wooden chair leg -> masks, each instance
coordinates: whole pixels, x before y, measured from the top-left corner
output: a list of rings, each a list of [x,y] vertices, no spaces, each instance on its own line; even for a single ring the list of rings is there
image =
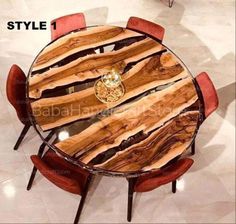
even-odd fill
[[[34,165],[32,172],[27,186],[27,187],[28,192],[31,188],[36,174],[37,170],[37,169]]]
[[[176,190],[177,180],[174,180],[172,183],[172,192],[175,193],[176,193]]]
[[[14,150],[17,150],[22,141],[29,129],[31,125],[27,124],[26,124],[22,130],[18,139],[14,147]]]
[[[132,216],[132,207],[133,201],[134,185],[134,179],[128,179],[128,202],[127,217],[127,221],[130,222],[131,222]]]
[[[191,147],[191,154],[194,155],[195,153],[195,140],[194,140]]]
[[[34,166],[32,171],[31,174],[27,187],[28,192],[31,188],[37,171],[37,168]],[[44,151],[45,147],[45,143],[42,143],[40,147],[38,152],[38,156],[39,156],[41,157]]]
[[[169,0],[169,7],[171,8],[173,5],[174,0]]]
[[[77,212],[74,220],[74,224],[77,224],[79,221],[81,214],[84,204],[88,191],[92,178],[92,176],[91,174],[88,178],[88,180],[87,180],[83,194],[82,193],[81,198]]]
[[[44,143],[50,140],[53,135],[54,135],[55,131],[51,131],[47,137],[45,138],[45,142],[43,142],[40,146],[38,152],[38,154],[37,155],[41,157],[43,154],[44,150],[46,146],[46,143]],[[37,168],[34,166],[32,171],[31,174],[27,187],[28,192],[31,188],[37,171]]]

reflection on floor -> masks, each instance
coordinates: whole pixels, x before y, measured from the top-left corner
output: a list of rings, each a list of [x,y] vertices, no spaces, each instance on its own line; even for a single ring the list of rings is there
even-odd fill
[[[202,125],[197,138],[196,156],[193,156],[195,163],[188,174],[178,182],[178,194],[172,195],[170,186],[164,186],[152,192],[135,195],[132,223],[235,223],[235,141],[234,137],[235,125],[234,109],[235,105],[234,93],[235,89],[234,71],[235,65],[235,41],[234,0],[187,0],[175,1],[172,10],[167,7],[168,0],[124,0],[116,1],[112,0],[86,1],[70,0],[51,0],[46,3],[24,0],[2,0],[0,11],[1,24],[0,45],[0,133],[0,223],[7,223],[65,223],[72,222],[79,202],[79,198],[55,187],[45,179],[38,175],[30,193],[25,190],[32,166],[28,155],[35,153],[41,141],[32,128],[24,142],[17,152],[12,150],[22,126],[17,120],[15,112],[7,102],[5,92],[5,83],[10,64],[18,63],[27,72],[35,56],[43,46],[49,42],[50,36],[49,31],[8,31],[5,24],[11,20],[45,20],[49,21],[55,17],[80,11],[85,12],[88,25],[108,23],[125,26],[125,21],[132,15],[142,17],[161,24],[166,28],[165,44],[174,50],[186,64],[194,74],[205,71],[209,73],[217,88],[220,100],[219,109]],[[98,177],[91,190],[81,218],[81,222],[88,223],[126,223],[127,184],[125,179],[104,177]]]

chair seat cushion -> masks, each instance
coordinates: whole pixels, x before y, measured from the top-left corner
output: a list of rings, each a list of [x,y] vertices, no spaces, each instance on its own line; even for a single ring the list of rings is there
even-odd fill
[[[39,156],[35,155],[31,156],[31,159],[35,166],[42,174],[44,176],[50,181],[62,189],[72,193],[79,194],[81,195],[83,191],[86,182],[89,175],[89,172],[83,169],[68,162],[64,159],[60,157],[54,152],[50,150],[45,153],[45,154],[42,159]]]
[[[179,160],[168,166],[164,168],[146,175],[139,177],[136,182],[134,187],[134,191],[139,192],[145,192],[150,191],[160,186],[171,182],[175,180],[181,176],[192,166],[193,162],[193,160],[189,158],[185,158]]]

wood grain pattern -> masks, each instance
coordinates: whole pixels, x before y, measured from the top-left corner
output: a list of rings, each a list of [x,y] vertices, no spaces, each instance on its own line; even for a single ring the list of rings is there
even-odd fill
[[[125,172],[133,172],[143,170],[147,170],[160,168],[170,161],[170,160],[183,153],[190,144],[196,129],[198,121],[199,113],[198,111],[190,111],[179,115],[168,122],[163,126],[150,134],[147,138],[140,142],[131,146],[124,150],[116,153],[114,156],[105,162],[95,166],[103,169],[112,171]]]
[[[188,76],[188,72],[181,66],[171,54],[167,53],[160,56],[154,56],[143,61],[134,66],[134,67],[122,76],[123,83],[126,91],[124,96],[118,102],[114,103],[104,104],[97,99],[94,93],[94,88],[89,88],[79,92],[58,97],[47,98],[36,101],[31,104],[33,112],[38,125],[44,130],[51,129],[68,123],[77,120],[90,117],[102,111],[116,106],[131,98],[158,86],[166,84]]]
[[[138,36],[142,36],[142,34],[126,29],[120,27],[106,26],[100,26],[96,27],[93,27],[86,30],[82,30],[79,32],[69,34],[60,38],[49,45],[41,52],[35,63],[33,67],[33,71],[37,70],[42,69],[62,60],[68,56],[83,50],[94,48],[119,41],[124,39]]]
[[[56,144],[56,146],[62,151],[71,156],[83,156],[79,159],[85,163],[89,163],[94,157],[112,147],[119,145],[122,141],[139,132],[147,133],[161,126],[165,122],[176,116],[185,108],[191,105],[197,100],[197,96],[195,88],[190,77],[182,80],[159,92],[156,92],[142,98],[136,102],[130,104],[122,110],[92,125],[80,133]]]
[[[178,59],[160,43],[146,36],[124,28],[109,26],[97,26],[88,28],[68,34],[51,43],[43,49],[31,67],[28,79],[29,100],[33,114],[36,129],[39,133],[55,128],[57,129],[56,139],[51,145],[61,156],[69,158],[76,164],[84,163],[88,167],[94,171],[102,172],[107,175],[114,175],[130,177],[141,175],[144,171],[149,171],[158,169],[183,153],[190,145],[198,129],[202,103],[199,98],[192,78],[188,71]],[[93,83],[102,75],[114,68],[121,73],[122,83],[125,89],[125,95],[117,102],[104,104],[96,98]]]
[[[149,38],[145,39],[135,43],[116,51],[103,53],[98,55],[90,55],[80,58],[69,63],[63,66],[57,68],[53,68],[41,74],[37,74],[30,78],[29,83],[29,98],[39,98],[44,90],[48,89],[52,89],[58,86],[62,86],[76,82],[92,79],[96,78],[109,71],[114,67],[122,73],[127,64],[140,60],[155,53],[165,50],[163,46],[157,42]]]

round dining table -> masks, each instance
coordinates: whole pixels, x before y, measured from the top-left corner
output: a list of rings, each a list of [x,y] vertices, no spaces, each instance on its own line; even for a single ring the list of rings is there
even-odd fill
[[[51,42],[41,50],[32,64],[27,77],[27,102],[30,119],[37,132],[45,143],[60,156],[70,162],[94,173],[113,176],[136,177],[159,169],[174,159],[178,158],[189,149],[193,142],[201,122],[203,107],[200,89],[189,71],[182,61],[167,47],[158,40],[148,35],[125,28],[107,25],[102,25],[73,31]],[[118,100],[110,102],[102,102],[96,95],[95,83],[105,74],[114,69],[120,74],[122,86],[124,87],[124,94]],[[53,131],[55,137],[49,141],[45,134]]]

